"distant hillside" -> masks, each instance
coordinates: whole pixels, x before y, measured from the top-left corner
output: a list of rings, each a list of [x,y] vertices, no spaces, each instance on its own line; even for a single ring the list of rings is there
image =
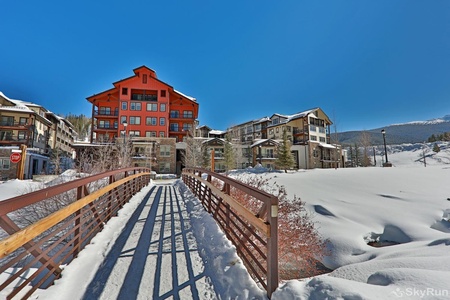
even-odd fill
[[[400,124],[395,124],[376,129],[366,130],[370,137],[372,145],[379,145],[383,144],[383,138],[381,132],[383,128],[386,132],[386,143],[389,144],[416,143],[424,142],[433,134],[441,134],[445,132],[450,132],[450,114],[443,117],[427,121],[418,121]],[[349,131],[347,132],[342,132],[338,134],[339,142],[342,144],[350,144],[359,143],[361,134],[364,131]]]

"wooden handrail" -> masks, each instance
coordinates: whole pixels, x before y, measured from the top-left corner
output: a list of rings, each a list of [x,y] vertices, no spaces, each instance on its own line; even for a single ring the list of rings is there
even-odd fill
[[[8,255],[24,245],[55,225],[62,221],[85,206],[91,203],[102,195],[127,182],[137,177],[141,176],[141,174],[135,174],[137,175],[130,176],[115,182],[88,195],[65,207],[34,223],[6,238],[0,241],[0,259]],[[145,173],[149,175],[151,173]]]
[[[272,195],[226,176],[205,169],[195,168],[184,168],[182,174],[182,179],[185,184],[202,203],[204,207],[215,219],[235,246],[239,255],[248,269],[250,274],[265,288],[269,298],[278,286],[278,198]],[[229,193],[232,187],[252,197],[261,203],[259,211],[255,214],[247,208]],[[223,184],[222,190],[213,185],[213,179]],[[206,179],[201,177],[207,175]]]
[[[89,242],[119,210],[135,194],[150,182],[150,170],[146,168],[125,168],[102,173],[79,179],[12,198],[0,202],[0,226],[9,236],[0,241],[0,273],[7,271],[11,274],[4,282],[0,282],[0,291],[8,289],[8,298],[12,298],[24,288],[28,288],[21,299],[26,299],[38,288],[45,288],[61,275],[61,265],[70,263]],[[16,212],[27,207],[39,204],[64,195],[68,195],[73,198],[71,202],[56,212],[49,212],[47,216],[41,217],[34,223],[24,228],[17,225],[14,217]],[[21,285],[13,286],[15,279],[20,279]],[[35,281],[38,276],[46,280]],[[28,272],[29,277],[24,276]]]

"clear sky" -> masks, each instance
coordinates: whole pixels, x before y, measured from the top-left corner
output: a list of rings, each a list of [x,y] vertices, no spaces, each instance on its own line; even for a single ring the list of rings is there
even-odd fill
[[[290,114],[320,106],[335,123],[338,131],[372,129],[395,123],[431,119],[450,114],[450,0],[345,0],[341,1],[265,0],[224,1],[211,0],[117,1],[110,0],[47,1],[0,1],[0,91],[11,98],[35,102],[56,113],[65,115],[69,113],[91,115],[91,107],[85,98],[112,87],[112,82],[131,76],[134,68],[144,65],[156,71],[159,79],[185,94],[196,98],[200,105],[199,122],[216,130],[275,113]]]

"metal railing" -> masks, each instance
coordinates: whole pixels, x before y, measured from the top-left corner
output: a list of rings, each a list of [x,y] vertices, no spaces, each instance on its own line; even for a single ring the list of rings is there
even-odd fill
[[[9,299],[14,297],[29,298],[37,288],[46,288],[61,276],[61,266],[73,260],[78,254],[117,212],[135,194],[150,182],[149,168],[126,168],[117,170],[105,172],[36,191],[9,199],[0,202],[0,237],[0,274],[8,273],[8,277],[0,284],[0,290],[7,294]]]
[[[205,169],[185,168],[182,173],[182,180],[199,199],[204,207],[214,218],[222,228],[226,235],[236,247],[238,253],[253,278],[265,288],[269,298],[278,286],[278,198],[265,192],[230,178]],[[253,210],[245,206],[246,202],[239,198],[246,198],[250,195]]]

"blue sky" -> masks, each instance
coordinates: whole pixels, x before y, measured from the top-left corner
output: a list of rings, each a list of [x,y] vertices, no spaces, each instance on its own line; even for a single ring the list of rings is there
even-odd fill
[[[229,126],[276,113],[289,114],[320,106],[335,123],[338,131],[372,129],[395,123],[431,119],[450,114],[450,1],[446,0],[309,1],[295,0],[272,1],[264,0],[222,1],[213,0],[121,1],[37,1],[1,1],[0,52],[0,91],[12,98],[35,102],[58,114],[91,114],[91,107],[85,98],[112,87],[112,82],[131,76],[134,68],[145,65],[157,72],[158,78],[185,94],[195,97],[200,105],[199,123],[217,129],[225,129]]]

